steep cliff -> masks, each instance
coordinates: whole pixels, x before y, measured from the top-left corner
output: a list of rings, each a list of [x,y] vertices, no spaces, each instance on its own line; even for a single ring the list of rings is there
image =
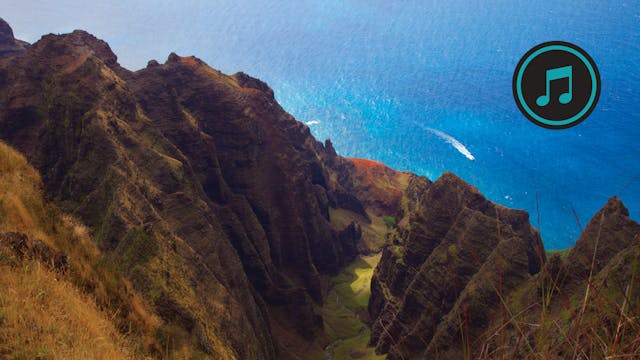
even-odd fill
[[[417,189],[424,189],[429,186],[430,182],[427,178],[403,171],[396,171],[377,161],[362,159],[346,159],[336,155],[331,143],[328,139],[325,144],[327,156],[325,162],[329,170],[333,208],[340,209],[330,209],[332,222],[341,226],[350,221],[356,221],[362,230],[362,240],[359,247],[361,253],[376,253],[380,251],[391,233],[395,224],[404,222],[409,211],[408,207],[411,203],[410,198]]]
[[[146,354],[160,356],[162,347],[154,333],[159,330],[161,321],[127,279],[107,263],[105,255],[98,249],[86,228],[76,219],[64,213],[45,199],[39,174],[19,153],[0,141],[0,236],[0,358],[99,358],[122,359]]]
[[[612,197],[592,218],[573,247],[565,252],[552,254],[540,273],[531,281],[522,285],[516,294],[510,299],[505,307],[511,310],[511,314],[500,314],[497,321],[488,328],[487,333],[503,328],[509,341],[501,344],[493,337],[485,341],[485,353],[493,352],[500,347],[505,356],[532,356],[542,348],[544,352],[558,358],[634,358],[640,356],[640,347],[638,343],[638,333],[640,326],[637,317],[640,311],[640,225],[629,218],[629,211],[618,198]]]
[[[0,56],[5,56],[17,54],[23,52],[31,46],[26,42],[14,38],[13,30],[12,29],[7,22],[0,18]]]
[[[96,242],[165,321],[164,331],[172,334],[168,347],[185,342],[208,354],[242,358],[275,358],[284,347],[273,341],[272,329],[279,329],[310,342],[323,325],[315,307],[322,302],[323,288],[320,274],[334,274],[355,256],[360,233],[358,226],[350,222],[339,228],[330,222],[329,207],[341,208],[335,194],[347,193],[337,184],[329,184],[329,167],[324,164],[327,154],[323,145],[312,138],[308,128],[283,111],[273,98],[273,92],[263,83],[244,74],[224,75],[193,57],[182,58],[172,53],[165,64],[150,63],[147,68],[133,73],[121,67],[107,44],[82,30],[63,35],[47,35],[24,52],[5,53],[0,60],[0,137],[22,152],[41,173],[47,194],[65,211],[74,214],[88,225]],[[363,206],[351,195],[350,205]]]
[[[490,320],[490,309],[500,308],[500,299],[496,292],[507,294],[538,272],[544,260],[544,251],[536,231],[529,225],[527,213],[498,206],[485,199],[478,191],[451,173],[445,173],[438,180],[416,195],[410,217],[405,225],[400,226],[392,244],[386,247],[372,280],[372,293],[369,304],[369,312],[373,322],[371,343],[376,346],[378,352],[388,353],[393,357],[413,358],[423,354],[426,349],[433,354],[451,349],[457,350],[449,358],[462,356],[464,341],[474,341]]]
[[[541,356],[564,358],[602,358],[608,356],[638,356],[640,349],[637,343],[638,322],[632,317],[640,311],[637,293],[640,270],[638,265],[640,225],[631,220],[627,208],[614,196],[591,220],[573,248],[562,253],[552,253],[548,259],[537,232],[530,226],[526,212],[507,209],[489,202],[470,186],[452,174],[447,173],[418,195],[407,224],[399,227],[396,235],[385,249],[373,276],[368,310],[373,321],[371,341],[377,352],[392,358],[446,358],[535,358]]]

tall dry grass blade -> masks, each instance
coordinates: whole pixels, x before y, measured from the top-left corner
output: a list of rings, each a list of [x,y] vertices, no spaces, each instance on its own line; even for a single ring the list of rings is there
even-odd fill
[[[384,324],[382,320],[383,319],[379,319],[379,322],[383,329],[385,333],[388,336],[392,343],[392,345],[397,354],[399,355],[402,360],[404,360],[402,353],[398,347],[393,336],[390,333]]]
[[[575,324],[579,327],[585,313],[589,297],[590,290],[592,285],[594,269],[595,267],[595,261],[600,238],[601,234],[602,226],[604,219],[604,213],[600,216],[598,231],[595,242],[594,246],[594,250],[592,258],[587,286],[585,293],[581,310],[578,318]],[[577,355],[574,350],[574,359]]]
[[[583,228],[579,218],[575,209],[572,205],[571,208],[575,220],[580,230],[580,234],[581,233],[583,232]]]
[[[620,317],[617,324],[616,331],[613,344],[613,351],[615,351],[620,339],[622,329],[625,323],[624,319],[626,318],[625,312],[625,308],[627,304],[627,299],[628,299],[631,287],[631,281],[627,286],[625,291],[625,295],[620,310]],[[633,283],[633,276],[632,281]]]

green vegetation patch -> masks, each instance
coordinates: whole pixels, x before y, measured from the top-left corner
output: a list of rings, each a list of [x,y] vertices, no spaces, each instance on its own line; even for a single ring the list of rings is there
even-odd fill
[[[356,336],[338,343],[332,348],[333,352],[333,358],[336,359],[384,359],[386,355],[376,355],[373,347],[367,347],[370,336],[370,330],[366,327],[360,334]]]
[[[572,248],[567,248],[569,249],[555,250],[546,250],[546,254],[547,258],[549,258],[553,256],[558,256],[561,258],[565,258],[569,253],[571,249]]]
[[[373,260],[362,257],[360,257],[347,267],[338,275],[333,279],[334,289],[342,302],[346,306],[351,310],[355,312],[366,309],[370,295],[370,287],[371,279],[375,266],[370,263],[372,261],[379,262],[379,256],[372,256],[378,259]]]
[[[396,224],[396,220],[394,217],[390,216],[385,216],[384,215],[383,220],[388,230],[392,229],[395,225]]]
[[[124,268],[129,268],[135,264],[137,265],[145,263],[155,256],[159,253],[159,246],[147,230],[142,228],[130,231],[122,242],[121,257]]]
[[[366,310],[370,295],[370,284],[374,269],[380,259],[380,255],[359,257],[338,275],[332,279],[333,287],[329,293],[325,304],[322,310],[324,316],[325,330],[331,342],[326,351],[331,354],[334,359],[381,359],[385,357],[375,355],[373,348],[367,347],[370,336],[370,330],[363,320],[366,316]]]

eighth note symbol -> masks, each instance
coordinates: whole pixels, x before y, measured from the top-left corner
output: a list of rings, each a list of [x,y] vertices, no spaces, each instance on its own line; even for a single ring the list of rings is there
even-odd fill
[[[550,100],[550,81],[557,80],[565,78],[569,78],[569,83],[568,92],[562,93],[558,99],[561,104],[566,104],[572,101],[572,66],[564,66],[566,67],[555,68],[546,70],[546,93],[542,95],[537,98],[536,102],[538,106],[543,107],[549,104]]]

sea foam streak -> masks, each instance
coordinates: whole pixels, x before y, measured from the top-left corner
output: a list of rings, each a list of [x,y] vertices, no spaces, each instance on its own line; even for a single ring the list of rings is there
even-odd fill
[[[317,125],[315,124],[320,124],[320,121],[316,120],[310,120],[312,121],[307,121],[305,124],[308,126]]]
[[[465,146],[459,141],[453,137],[439,130],[425,127],[424,129],[432,133],[451,145],[462,154],[471,161],[475,161],[475,158]]]

